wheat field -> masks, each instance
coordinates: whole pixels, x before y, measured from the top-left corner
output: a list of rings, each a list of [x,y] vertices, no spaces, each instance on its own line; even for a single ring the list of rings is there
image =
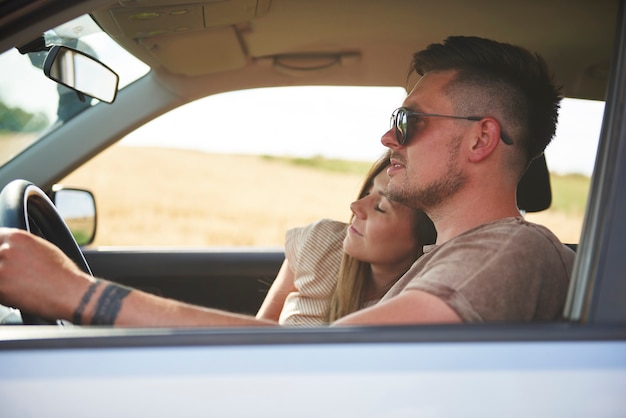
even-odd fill
[[[90,190],[95,194],[98,214],[98,226],[95,245],[103,246],[134,245],[178,246],[282,246],[286,229],[309,223],[322,217],[347,220],[350,214],[349,205],[360,188],[364,175],[356,174],[341,175],[264,159],[260,157],[211,154],[190,150],[155,148],[138,148],[118,146],[110,148],[60,182],[64,185],[82,187]]]
[[[96,197],[98,224],[95,246],[180,246],[189,247],[212,246],[271,246],[282,247],[286,230],[324,217],[347,221],[350,215],[349,205],[358,192],[365,174],[342,174],[292,165],[285,162],[251,156],[211,154],[193,150],[113,146],[61,181],[62,185],[85,188],[92,191]],[[547,211],[539,214],[528,214],[529,220],[547,225],[565,242],[578,242],[582,218],[555,212]]]

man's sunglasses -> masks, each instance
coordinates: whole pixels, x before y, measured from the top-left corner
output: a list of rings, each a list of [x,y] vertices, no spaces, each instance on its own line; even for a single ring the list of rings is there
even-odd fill
[[[404,145],[410,137],[409,128],[409,119],[413,118],[416,119],[422,117],[436,117],[458,119],[473,121],[480,121],[485,117],[471,116],[462,116],[446,115],[415,112],[411,111],[403,107],[401,107],[393,111],[391,118],[391,128],[394,128],[397,141],[400,145]],[[501,130],[500,132],[502,141],[508,145],[512,145],[513,141]]]

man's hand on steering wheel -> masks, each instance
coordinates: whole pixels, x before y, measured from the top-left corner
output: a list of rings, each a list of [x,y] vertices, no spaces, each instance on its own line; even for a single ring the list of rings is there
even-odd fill
[[[80,300],[81,296],[90,285],[91,271],[79,247],[67,226],[46,194],[33,184],[24,180],[14,180],[5,187],[0,194],[0,303],[19,308],[25,324],[57,323],[43,318],[72,318],[72,312],[67,312],[66,306],[73,306],[74,302]]]

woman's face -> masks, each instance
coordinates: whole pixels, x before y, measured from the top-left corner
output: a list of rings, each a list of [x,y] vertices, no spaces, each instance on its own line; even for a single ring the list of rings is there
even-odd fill
[[[388,200],[383,193],[389,180],[385,170],[375,177],[371,188],[365,196],[352,203],[350,207],[354,215],[343,244],[344,251],[351,256],[361,261],[371,263],[372,267],[389,265],[393,269],[397,269],[399,265],[409,266],[414,260],[418,252],[418,243],[413,234],[414,211],[407,206]]]

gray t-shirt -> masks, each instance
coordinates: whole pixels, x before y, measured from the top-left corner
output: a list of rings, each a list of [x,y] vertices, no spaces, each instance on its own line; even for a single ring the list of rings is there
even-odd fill
[[[442,299],[466,322],[549,320],[559,319],[562,315],[575,255],[571,249],[561,243],[557,237],[545,227],[525,221],[521,218],[505,218],[470,230],[438,246],[427,246],[424,253],[384,297],[383,301],[404,291],[415,289],[430,293]]]

